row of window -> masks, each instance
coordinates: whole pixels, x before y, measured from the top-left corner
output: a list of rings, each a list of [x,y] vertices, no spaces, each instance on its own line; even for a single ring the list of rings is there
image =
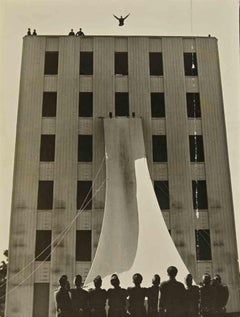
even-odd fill
[[[56,117],[57,99],[57,92],[43,92],[42,117]],[[93,117],[93,92],[80,92],[79,95],[79,117]],[[153,118],[165,118],[165,104],[164,93],[151,93],[151,114]],[[186,93],[187,109],[187,114],[189,118],[200,118],[201,116],[200,102],[199,93]],[[120,93],[115,93],[115,116],[129,116],[129,94],[125,92]]]
[[[38,192],[37,209],[40,210],[49,210],[53,209],[53,190],[54,182],[52,181],[39,181]],[[77,202],[76,200],[77,208],[78,210],[82,209],[87,210],[91,210],[92,208],[92,181],[78,181],[77,184]]]
[[[76,242],[75,255],[76,261],[91,261],[92,255],[92,235],[90,230],[77,230],[76,233]],[[51,261],[51,254],[52,232],[49,230],[36,230],[35,257],[36,261]],[[211,256],[210,235],[209,230],[195,230],[196,254],[196,260],[211,260]]]
[[[54,181],[39,181],[38,194],[37,209],[42,210],[49,210],[53,209],[53,189]],[[87,210],[92,210],[92,181],[77,181],[77,200],[76,202],[78,210],[82,209]],[[193,180],[192,183],[192,193],[193,209],[208,209],[207,189],[205,180]],[[154,188],[155,192],[159,205],[162,210],[170,209],[170,203],[169,186],[168,181],[154,181]]]
[[[91,162],[93,158],[93,148],[92,135],[78,135],[78,162]],[[40,156],[40,162],[49,162],[55,160],[55,135],[41,135]],[[166,135],[152,135],[153,153],[153,162],[168,162],[167,153],[167,144]],[[190,162],[204,162],[204,158],[203,139],[202,135],[189,135]]]
[[[149,69],[150,75],[157,76],[163,76],[163,60],[161,52],[150,52],[149,55]],[[45,52],[45,58],[44,75],[56,75],[58,72],[58,62],[59,52]],[[192,52],[188,52],[183,54],[185,76],[197,76],[198,73],[197,68],[197,60],[196,53]],[[115,52],[114,65],[116,75],[128,75],[128,52]],[[79,73],[82,75],[93,75],[93,52],[80,52],[80,68]]]

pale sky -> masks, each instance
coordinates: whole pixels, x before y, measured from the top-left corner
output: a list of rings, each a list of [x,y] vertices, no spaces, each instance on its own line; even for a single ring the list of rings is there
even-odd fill
[[[0,120],[1,133],[0,138],[0,260],[4,258],[1,253],[8,248],[9,221],[10,215],[14,154],[17,112],[20,71],[22,48],[22,38],[26,33],[28,27],[37,29],[38,35],[66,35],[72,27],[76,32],[81,27],[86,35],[125,35],[206,36],[210,34],[218,39],[220,63],[224,102],[230,164],[235,212],[236,227],[238,234],[238,251],[240,255],[240,197],[238,190],[240,183],[240,103],[239,86],[240,82],[239,61],[239,49],[238,0],[131,0],[93,0],[89,1],[77,0],[0,0],[0,88],[1,103]],[[126,25],[120,28],[112,15],[125,15],[130,13],[130,17],[126,21]],[[191,18],[192,20],[192,35],[191,32]]]

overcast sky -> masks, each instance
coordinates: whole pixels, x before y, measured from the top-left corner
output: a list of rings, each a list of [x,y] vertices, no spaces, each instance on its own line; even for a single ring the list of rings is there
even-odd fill
[[[1,38],[0,61],[0,126],[1,130],[0,137],[0,261],[3,257],[1,252],[8,247],[9,223],[11,204],[12,181],[18,97],[22,44],[22,38],[26,33],[28,27],[37,29],[39,35],[66,35],[72,27],[76,32],[81,26],[86,35],[137,35],[206,36],[210,34],[218,38],[220,62],[225,110],[225,114],[234,202],[236,226],[238,233],[238,243],[240,247],[240,196],[238,191],[240,183],[240,108],[239,87],[240,82],[239,71],[239,49],[238,0],[121,0],[93,0],[89,1],[77,0],[48,1],[42,0],[0,0],[0,34]],[[126,25],[120,28],[112,15],[113,13],[119,16],[130,13],[130,17],[126,21]],[[191,17],[192,19],[192,35],[191,32]]]

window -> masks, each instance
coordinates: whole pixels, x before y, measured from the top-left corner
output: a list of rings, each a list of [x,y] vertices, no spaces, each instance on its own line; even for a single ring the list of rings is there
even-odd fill
[[[170,207],[169,202],[169,190],[168,181],[154,181],[154,189],[159,205],[162,210],[171,208]]]
[[[92,135],[79,135],[78,138],[78,161],[81,162],[91,162],[92,160]]]
[[[196,249],[196,256],[197,260],[210,260],[212,259],[211,252],[211,248],[210,231],[208,230],[195,230]]]
[[[190,158],[191,162],[204,162],[204,154],[203,143],[203,139],[202,135],[191,135],[193,136],[189,136],[190,152]]]
[[[129,116],[129,97],[128,93],[115,93],[115,115],[118,116]]]
[[[45,59],[44,74],[47,75],[56,75],[58,72],[58,52],[45,52]]]
[[[93,111],[93,94],[90,92],[80,92],[79,95],[79,116],[82,117],[92,117]]]
[[[167,162],[167,143],[166,136],[164,135],[154,135],[152,136],[153,150],[153,162]]]
[[[78,210],[81,209],[87,210],[92,209],[92,181],[78,181],[77,186],[77,208]]]
[[[128,75],[128,53],[126,52],[115,52],[115,74],[126,75]]]
[[[49,283],[34,283],[33,302],[33,317],[39,317],[48,316],[49,310]]]
[[[150,72],[150,75],[154,75],[161,76],[163,75],[163,66],[162,53],[149,53]]]
[[[41,210],[45,210],[52,209],[53,207],[53,181],[39,181],[38,194],[38,196],[37,209]]]
[[[191,52],[189,53],[184,53],[184,63],[185,75],[188,76],[197,76],[198,74],[197,60],[196,53]]]
[[[89,230],[80,230],[76,232],[76,261],[91,261],[91,231]]]
[[[153,118],[164,118],[165,116],[165,107],[164,94],[162,93],[151,93],[151,113]]]
[[[45,162],[54,161],[55,155],[55,135],[41,135],[41,139],[40,154],[40,161]]]
[[[199,93],[188,93],[186,94],[187,102],[187,113],[189,118],[199,118],[201,117],[200,100]]]
[[[198,180],[196,181],[192,181],[192,186],[193,208],[196,209],[208,209],[208,203],[207,194],[206,181],[202,180]]]
[[[93,52],[80,52],[80,74],[83,75],[92,75],[93,73]]]
[[[36,233],[35,255],[36,262],[37,261],[50,261],[51,259],[51,231],[49,230],[37,230]]]
[[[42,113],[42,116],[45,117],[56,117],[56,111],[57,97],[57,93],[55,92],[44,92],[43,95]]]

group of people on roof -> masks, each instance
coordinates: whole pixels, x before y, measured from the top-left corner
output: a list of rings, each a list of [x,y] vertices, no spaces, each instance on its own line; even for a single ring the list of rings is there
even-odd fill
[[[27,35],[29,36],[33,35],[36,36],[37,34],[36,29],[32,30],[34,31],[32,33],[30,28],[28,28]]]
[[[221,278],[217,273],[211,280],[211,276],[207,273],[203,275],[202,281],[199,286],[193,284],[192,274],[188,274],[185,279],[185,285],[175,279],[178,271],[176,267],[170,266],[167,270],[169,280],[160,283],[160,277],[157,273],[153,277],[151,286],[147,288],[141,287],[143,278],[141,274],[137,273],[133,275],[133,286],[126,289],[120,287],[120,281],[117,274],[113,274],[110,281],[113,288],[106,290],[102,288],[102,281],[101,276],[97,276],[94,280],[94,288],[87,291],[82,288],[82,279],[81,275],[77,275],[74,279],[74,286],[72,289],[66,275],[62,275],[59,280],[60,285],[54,294],[57,317],[107,317],[124,317],[128,316],[137,317],[194,317],[201,316],[203,317],[224,316],[226,311],[226,306],[229,296],[228,287],[221,282]],[[108,315],[106,311],[106,303],[108,307]]]
[[[72,28],[68,35],[71,36],[76,36],[74,35],[79,36],[84,36],[85,35],[83,31],[82,32],[82,28],[81,27],[77,33],[76,31],[76,35],[73,29]]]

